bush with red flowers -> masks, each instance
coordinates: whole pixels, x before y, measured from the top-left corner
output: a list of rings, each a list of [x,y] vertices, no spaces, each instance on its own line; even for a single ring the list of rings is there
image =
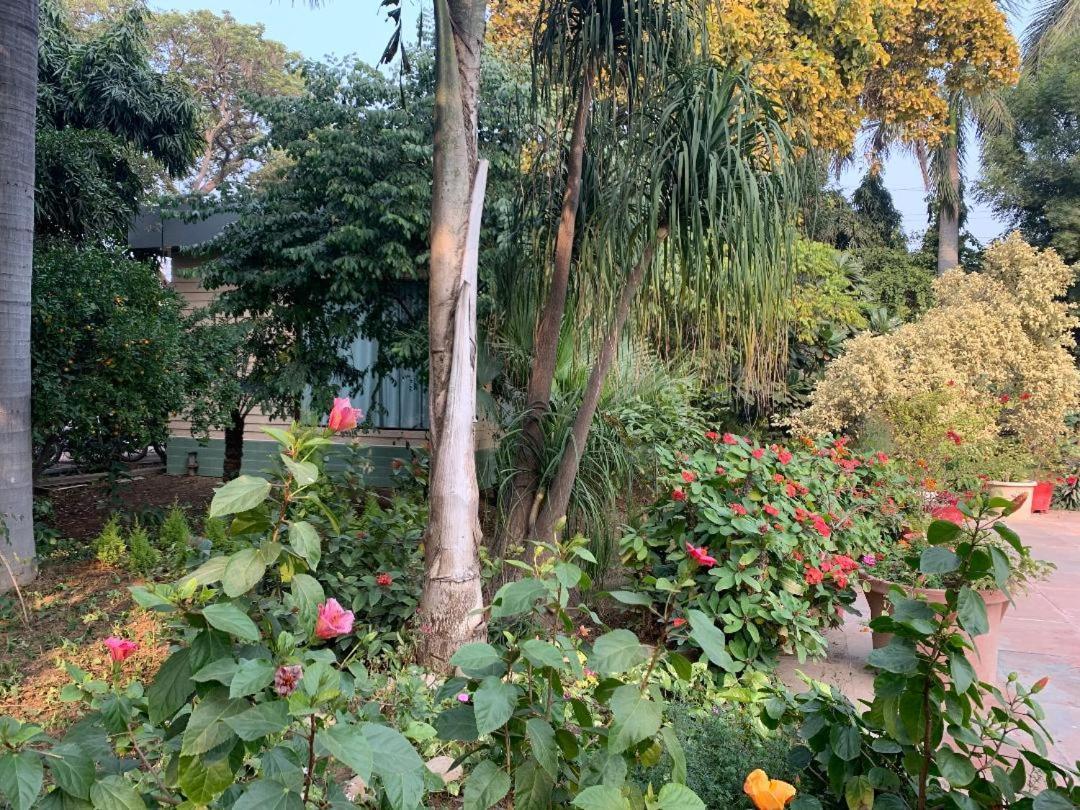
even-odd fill
[[[854,601],[859,575],[922,518],[922,493],[884,453],[855,453],[844,438],[761,447],[742,437],[725,434],[692,455],[672,451],[666,458],[671,485],[643,522],[629,530],[620,543],[623,561],[658,602],[667,598],[678,564],[689,556],[699,564],[693,570],[697,588],[686,591],[684,609],[695,608],[714,618],[724,634],[728,651],[739,666],[770,666],[779,652],[791,652],[802,658],[825,654],[824,629],[840,622],[844,611]]]

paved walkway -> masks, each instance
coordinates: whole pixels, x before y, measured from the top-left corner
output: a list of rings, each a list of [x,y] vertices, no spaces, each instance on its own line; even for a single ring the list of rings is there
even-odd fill
[[[1047,715],[1046,724],[1055,740],[1055,760],[1071,765],[1080,759],[1080,512],[1052,512],[1009,522],[1037,557],[1054,563],[1057,567],[1048,581],[1034,585],[1027,594],[1017,598],[1015,607],[1008,610],[1003,621],[999,657],[999,679],[1015,671],[1027,685],[1046,675],[1051,680],[1038,698]],[[801,688],[796,669],[811,677],[838,685],[852,701],[872,697],[872,674],[864,665],[872,647],[866,621],[870,613],[862,596],[856,604],[863,618],[848,615],[846,624],[829,633],[830,650],[828,660],[801,665],[793,658],[784,658],[778,672],[791,688]]]

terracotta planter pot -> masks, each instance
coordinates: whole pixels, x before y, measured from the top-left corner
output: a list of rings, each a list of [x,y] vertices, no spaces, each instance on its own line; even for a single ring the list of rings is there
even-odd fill
[[[1034,488],[1032,498],[1032,511],[1036,513],[1044,513],[1050,510],[1055,484],[1050,481],[1039,481]]]
[[[977,676],[981,681],[996,682],[1000,625],[1009,603],[1006,595],[1000,590],[979,591],[985,604],[990,632],[974,638],[975,653],[971,661]],[[888,612],[891,607],[887,594],[893,583],[871,577],[865,577],[870,589],[866,594],[872,620]],[[910,594],[921,597],[932,603],[945,604],[945,593],[943,589],[901,587]],[[875,649],[886,646],[892,638],[892,634],[872,632],[872,644]]]
[[[1035,481],[1012,482],[994,481],[987,481],[987,489],[991,495],[1005,498],[1011,500],[1022,494],[1026,496],[1022,505],[1011,515],[1013,519],[1032,515],[1033,496],[1036,485]]]

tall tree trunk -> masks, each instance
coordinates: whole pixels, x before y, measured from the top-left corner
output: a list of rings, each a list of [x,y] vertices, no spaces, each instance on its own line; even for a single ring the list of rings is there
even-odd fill
[[[30,325],[34,212],[35,122],[37,78],[38,0],[6,0],[0,18],[0,551],[8,565],[0,567],[0,593],[12,587],[12,576],[18,584],[31,580],[36,571],[33,526]]]
[[[481,50],[486,18],[486,0],[435,0],[436,86],[429,294],[429,392],[431,459],[428,524],[425,536],[425,580],[419,609],[423,636],[421,659],[431,667],[444,669],[456,648],[485,637],[478,549],[482,538],[479,522],[479,498],[475,462],[474,432],[476,384],[476,265],[483,191],[486,169],[478,175],[477,128]]]
[[[229,481],[239,476],[242,466],[243,451],[246,414],[241,409],[237,408],[231,412],[231,425],[224,430],[223,481]]]
[[[554,254],[553,270],[548,293],[536,332],[526,396],[526,407],[521,436],[516,455],[511,500],[500,549],[519,543],[527,537],[530,531],[540,484],[540,456],[544,438],[542,421],[549,408],[560,337],[565,310],[580,194],[586,133],[592,100],[593,69],[588,67],[583,78],[572,130],[567,163],[567,175]]]
[[[951,199],[943,198],[939,204],[938,227],[938,250],[937,269],[938,275],[959,265],[959,228],[960,182],[959,155],[955,141],[945,144],[945,159],[946,181],[949,185],[948,189]]]
[[[625,281],[616,307],[614,320],[597,356],[572,427],[571,436],[536,522],[534,535],[541,540],[550,542],[557,522],[566,514],[573,485],[576,478],[605,380],[612,364],[634,299],[654,258],[656,250],[667,235],[667,228],[660,228],[653,239],[648,242],[637,264]]]

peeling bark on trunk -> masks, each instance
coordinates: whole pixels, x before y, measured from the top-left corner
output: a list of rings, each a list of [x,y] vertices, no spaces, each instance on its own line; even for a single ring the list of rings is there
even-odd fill
[[[431,454],[428,525],[425,536],[425,579],[419,611],[423,633],[419,657],[429,667],[446,670],[450,656],[462,645],[485,638],[478,549],[481,541],[474,441],[476,382],[476,267],[486,168],[477,162],[477,112],[480,60],[486,9],[484,0],[436,0],[436,88],[429,296],[429,395]]]
[[[548,293],[535,336],[526,397],[526,411],[519,445],[515,457],[515,466],[509,510],[499,548],[503,552],[508,546],[520,544],[530,533],[540,481],[540,454],[544,441],[542,421],[549,409],[559,342],[565,310],[580,194],[586,133],[592,101],[593,70],[589,68],[584,76],[573,125],[567,163],[567,177],[556,240],[552,276]]]
[[[19,584],[32,580],[36,572],[32,509],[33,505],[32,484],[30,320],[34,213],[35,133],[38,35],[38,4],[36,0],[13,0],[5,3],[0,29],[0,552],[7,564],[0,567],[0,594],[12,586],[12,578]]]
[[[237,477],[240,473],[242,465],[245,423],[247,417],[240,409],[234,409],[231,414],[232,423],[224,431],[223,481],[228,481]]]
[[[662,227],[646,246],[640,259],[624,283],[616,308],[613,322],[596,359],[572,427],[572,435],[558,468],[536,522],[534,535],[540,540],[551,542],[557,522],[566,514],[573,485],[579,470],[581,459],[598,405],[604,382],[613,362],[633,301],[653,260],[657,248],[667,236],[667,229]]]
[[[949,146],[946,155],[947,178],[955,205],[943,202],[939,205],[937,273],[941,274],[959,264],[959,206],[960,184],[959,155],[955,144]]]

